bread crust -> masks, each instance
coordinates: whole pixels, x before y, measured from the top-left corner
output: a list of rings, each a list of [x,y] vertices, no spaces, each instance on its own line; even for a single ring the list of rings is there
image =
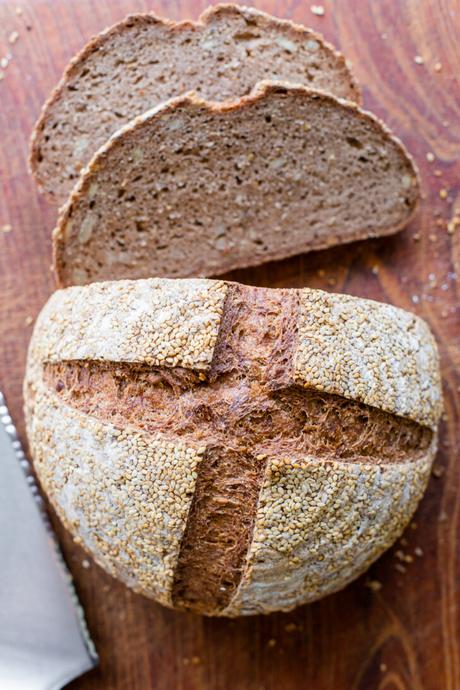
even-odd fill
[[[42,138],[48,115],[54,104],[64,97],[67,84],[78,71],[87,58],[103,48],[113,37],[123,33],[126,29],[136,25],[147,26],[152,24],[159,25],[172,32],[196,31],[211,24],[222,16],[249,17],[253,16],[265,21],[268,27],[276,29],[297,39],[314,40],[320,43],[336,62],[338,68],[345,71],[349,81],[350,99],[358,103],[362,102],[361,91],[351,71],[347,66],[344,56],[339,52],[317,32],[289,20],[277,18],[259,10],[230,3],[225,3],[209,7],[201,14],[197,21],[185,20],[177,22],[151,13],[130,14],[122,21],[101,32],[90,40],[75,57],[71,59],[60,80],[42,107],[40,115],[32,132],[29,155],[29,168],[41,192],[50,203],[56,203],[54,196],[47,191],[45,180],[41,178],[39,162]]]
[[[52,297],[37,320],[29,351],[24,391],[27,430],[39,479],[66,526],[104,568],[136,590],[169,606],[180,605],[173,598],[174,580],[197,484],[209,442],[207,434],[196,436],[140,427],[73,407],[44,378],[44,363],[83,361],[117,367],[116,357],[130,365],[160,366],[173,372],[184,365],[195,371],[205,387],[212,378],[219,338],[230,338],[232,323],[223,329],[229,294],[236,289],[256,291],[260,305],[278,290],[239,287],[222,281],[153,279],[100,284],[60,291]],[[225,610],[205,610],[208,615],[234,616],[285,610],[340,589],[366,569],[402,533],[424,491],[437,445],[437,427],[442,405],[437,347],[427,325],[417,317],[385,304],[305,288],[288,292],[300,300],[300,310],[289,317],[293,323],[278,326],[298,333],[296,347],[278,350],[276,367],[263,370],[273,374],[272,388],[276,392],[292,385],[338,392],[429,426],[428,444],[405,459],[340,460],[293,451],[272,450],[256,459],[263,464],[250,538],[239,584]],[[236,365],[221,344],[223,395]],[[328,346],[337,351],[340,360],[352,363],[346,370],[330,366]],[[104,336],[97,343],[87,328],[90,313]],[[140,315],[148,337],[144,340],[131,329]],[[171,326],[169,307],[172,300],[178,304],[176,328]],[[382,364],[386,352],[397,361],[390,373]],[[162,347],[152,355],[150,334],[155,332]],[[353,369],[355,351],[362,353],[361,368]],[[376,398],[381,370],[388,379]],[[311,371],[323,372],[326,378],[312,380]],[[152,299],[154,292],[164,292],[164,298]],[[351,374],[355,388],[346,387]],[[264,327],[259,336],[264,340],[268,332]],[[251,453],[249,437],[245,452]]]
[[[60,210],[57,225],[53,232],[53,262],[58,287],[64,287],[68,284],[64,277],[66,238],[66,231],[75,205],[87,195],[94,179],[114,148],[121,146],[138,130],[153,123],[168,114],[182,108],[198,108],[217,115],[250,108],[275,94],[288,94],[293,97],[316,100],[331,104],[337,108],[354,112],[359,119],[371,124],[379,134],[383,133],[396,148],[411,171],[413,188],[412,205],[406,217],[396,224],[380,230],[373,235],[358,228],[354,234],[347,237],[346,243],[375,236],[393,235],[410,222],[417,211],[420,197],[420,176],[415,162],[402,143],[381,120],[371,113],[362,109],[357,105],[323,92],[284,82],[263,81],[256,85],[250,94],[232,102],[220,103],[205,101],[192,92],[170,100],[148,111],[120,129],[102,146],[82,172],[78,182],[67,202]],[[261,260],[252,255],[243,261],[235,259],[223,263],[221,273],[231,270],[259,264]],[[265,255],[266,261],[282,258],[299,253],[299,247],[292,247],[292,251],[280,253],[267,251]],[[315,250],[329,247],[336,243],[333,238],[327,237],[325,241],[315,244]]]
[[[171,593],[175,569],[195,487],[197,471],[203,455],[202,451],[179,442],[172,443],[137,430],[121,430],[108,422],[104,423],[66,405],[61,405],[55,394],[38,384],[34,394],[34,414],[27,418],[27,430],[36,469],[42,486],[50,498],[63,524],[104,569],[133,589],[155,599],[166,606],[172,606]]]
[[[350,465],[334,462],[322,464],[310,460],[294,461],[290,458],[269,462],[260,496],[252,542],[248,553],[245,571],[238,590],[229,606],[221,614],[229,617],[267,613],[277,610],[288,611],[301,604],[309,603],[341,589],[368,569],[372,562],[400,536],[425,490],[436,448],[435,439],[426,456],[415,463],[382,466]]]

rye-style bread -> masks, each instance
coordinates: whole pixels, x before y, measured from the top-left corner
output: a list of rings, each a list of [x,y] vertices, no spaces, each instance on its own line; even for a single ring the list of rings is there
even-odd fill
[[[134,15],[94,38],[70,64],[62,79],[46,104],[34,131],[31,152],[31,167],[39,185],[51,201],[61,204],[66,200],[78,177],[78,173],[102,144],[117,130],[132,119],[164,101],[193,89],[206,99],[221,101],[246,95],[258,81],[268,78],[301,83],[359,102],[361,96],[343,57],[317,34],[308,29],[252,9],[230,5],[219,5],[207,10],[196,23],[187,21],[178,23],[160,18],[152,14]]]
[[[50,299],[37,320],[29,352],[24,392],[28,435],[39,479],[58,513],[74,536],[106,570],[139,592],[166,605],[210,615],[236,616],[288,609],[338,590],[360,574],[403,532],[423,492],[435,451],[441,396],[437,347],[427,325],[414,315],[385,304],[308,289],[263,289],[219,281],[153,279],[96,284],[58,291]]]
[[[62,212],[54,235],[56,272],[60,286],[123,278],[212,276],[234,269],[344,242],[393,233],[410,220],[420,192],[415,167],[402,146],[377,119],[355,105],[303,87],[263,81],[252,94],[231,104],[211,104],[191,95],[177,98],[147,113],[114,135],[92,160]]]

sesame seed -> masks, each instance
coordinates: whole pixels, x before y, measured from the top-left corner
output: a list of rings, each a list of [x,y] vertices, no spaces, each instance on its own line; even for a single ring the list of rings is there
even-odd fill
[[[314,15],[319,16],[324,16],[325,12],[325,10],[323,6],[321,5],[311,5],[310,8],[311,11]]]
[[[293,632],[297,630],[297,625],[294,623],[287,623],[284,627],[285,631],[289,633],[289,632]]]
[[[365,582],[365,586],[371,590],[371,591],[376,593],[380,591],[382,588],[382,584],[380,581],[373,579],[375,580],[368,580]]]
[[[451,235],[455,233],[457,228],[460,224],[460,217],[458,216],[454,216],[447,224],[447,233]]]

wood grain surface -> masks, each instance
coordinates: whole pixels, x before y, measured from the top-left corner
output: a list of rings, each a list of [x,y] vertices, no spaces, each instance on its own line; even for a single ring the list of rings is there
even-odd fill
[[[355,583],[342,592],[288,614],[228,621],[171,612],[128,591],[97,568],[52,517],[73,574],[101,660],[99,668],[71,684],[74,690],[442,690],[460,690],[460,466],[458,458],[460,443],[460,327],[456,273],[460,271],[460,223],[455,233],[455,217],[460,215],[460,5],[452,0],[324,0],[325,16],[312,14],[308,0],[262,0],[254,6],[314,27],[346,53],[364,90],[365,105],[383,118],[404,141],[420,166],[425,200],[417,217],[407,230],[391,239],[364,242],[231,274],[234,279],[253,284],[277,286],[311,286],[383,300],[414,311],[429,321],[441,348],[446,411],[441,430],[440,450],[426,496],[402,540]],[[50,235],[57,212],[40,198],[27,171],[28,138],[42,103],[69,59],[96,32],[131,12],[152,10],[174,18],[196,18],[206,5],[200,0],[149,1],[137,0],[0,0],[0,58],[11,55],[0,81],[0,383],[19,429],[23,435],[21,385],[31,322],[54,287],[50,268]]]

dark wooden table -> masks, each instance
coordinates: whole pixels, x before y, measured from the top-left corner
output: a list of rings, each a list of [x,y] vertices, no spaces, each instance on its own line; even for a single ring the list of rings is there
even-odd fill
[[[370,573],[342,592],[288,614],[230,621],[205,619],[171,612],[130,592],[107,576],[75,545],[52,516],[68,563],[72,571],[101,660],[100,667],[72,684],[74,690],[422,690],[460,690],[460,466],[457,458],[460,442],[460,325],[456,271],[460,272],[460,5],[452,0],[324,0],[325,16],[314,16],[308,0],[270,0],[253,3],[261,9],[314,26],[346,53],[364,90],[365,105],[382,117],[405,142],[420,166],[425,198],[417,218],[406,231],[391,239],[359,243],[233,274],[234,279],[261,285],[318,287],[383,300],[414,311],[429,321],[441,347],[446,411],[441,430],[440,450],[426,496],[402,540],[372,567]],[[127,0],[0,0],[0,56],[12,55],[0,81],[0,383],[19,429],[23,433],[21,386],[26,349],[34,317],[54,287],[50,268],[50,234],[57,212],[39,197],[26,169],[28,137],[42,103],[69,59],[91,35],[131,12],[152,10],[174,18],[197,17],[206,4],[200,0],[151,1]]]

